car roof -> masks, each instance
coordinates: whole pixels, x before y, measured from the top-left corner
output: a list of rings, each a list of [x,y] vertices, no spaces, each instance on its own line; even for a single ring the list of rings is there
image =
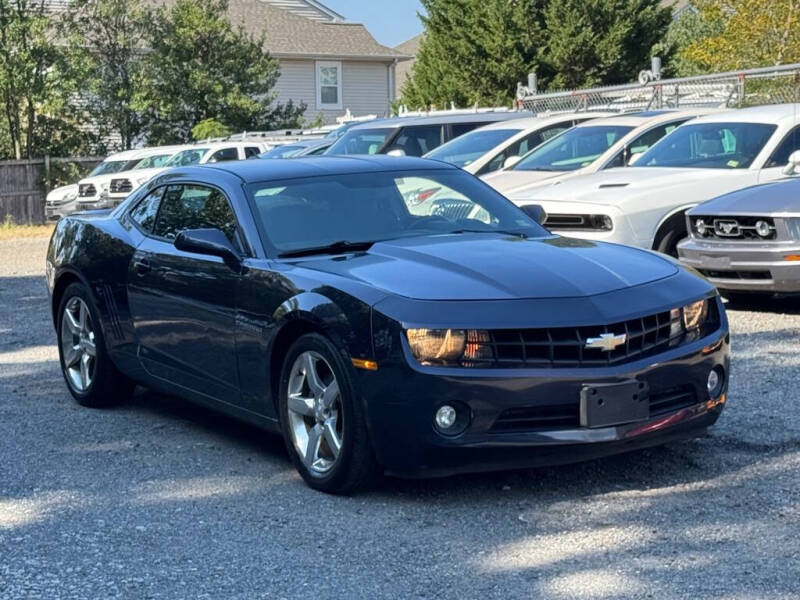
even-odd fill
[[[590,120],[613,116],[614,113],[608,112],[598,112],[595,117],[593,112],[585,112],[579,113],[546,114],[532,117],[517,118],[507,121],[494,122],[473,131],[479,131],[511,129],[516,129],[520,131],[537,128],[571,119],[584,119],[588,116]]]
[[[796,103],[787,103],[743,108],[739,109],[720,112],[716,114],[702,117],[697,120],[697,123],[710,122],[749,122],[775,124],[779,124],[786,120],[790,120],[800,122],[800,104]]]
[[[173,146],[161,146],[144,148],[137,150],[135,155],[130,158],[134,159],[139,158],[144,158],[172,153],[176,153],[181,150],[192,147],[189,145],[175,145]]]
[[[262,142],[253,140],[255,141],[214,141],[206,143],[201,141],[194,144],[186,146],[185,150],[198,149],[206,149],[213,150],[223,148],[246,146],[251,146],[255,147],[263,144]]]
[[[497,112],[463,113],[447,115],[420,117],[399,117],[388,119],[371,121],[351,128],[350,131],[390,128],[396,128],[432,124],[470,123],[483,122],[488,123],[513,120],[525,116],[529,117],[533,114],[526,111],[522,112],[512,111],[495,111]]]
[[[268,160],[233,161],[181,168],[181,171],[200,177],[209,175],[210,170],[224,171],[237,176],[247,183],[307,177],[393,171],[448,170],[460,170],[451,165],[435,161],[412,157],[396,157],[385,155],[367,155],[335,156],[321,155],[270,161]]]
[[[631,113],[623,113],[616,116],[594,119],[580,124],[576,127],[607,126],[616,125],[627,126],[636,128],[670,121],[684,117],[688,118],[692,118],[713,113],[719,112],[719,109],[713,108],[692,108],[694,109],[671,110],[662,110],[646,111]]]

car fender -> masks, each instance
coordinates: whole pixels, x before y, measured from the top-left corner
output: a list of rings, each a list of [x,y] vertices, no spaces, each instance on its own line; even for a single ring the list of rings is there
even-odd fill
[[[662,227],[667,221],[675,216],[680,213],[684,213],[699,204],[695,201],[694,203],[684,204],[677,208],[673,209],[659,220],[655,227],[656,228],[652,231],[651,240],[653,244],[658,233]]]

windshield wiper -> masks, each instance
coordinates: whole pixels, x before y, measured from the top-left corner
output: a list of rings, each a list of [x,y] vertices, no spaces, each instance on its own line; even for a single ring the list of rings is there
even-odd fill
[[[368,250],[376,242],[372,241],[350,242],[346,240],[341,240],[322,246],[289,251],[279,254],[279,258],[288,258],[310,256],[320,254],[335,254],[347,252]]]
[[[527,240],[528,236],[526,233],[518,231],[502,230],[467,229],[460,229],[447,232],[451,234],[474,233],[488,233],[509,235],[522,238]]]

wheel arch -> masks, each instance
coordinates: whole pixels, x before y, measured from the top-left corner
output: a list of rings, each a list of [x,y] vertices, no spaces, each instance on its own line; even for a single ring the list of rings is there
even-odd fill
[[[309,292],[298,295],[284,302],[273,314],[275,329],[269,346],[268,357],[270,389],[273,402],[277,412],[278,406],[280,378],[284,359],[291,345],[304,334],[316,333],[328,338],[342,352],[348,365],[353,354],[353,346],[367,344],[371,348],[372,339],[362,340],[362,344],[358,344],[358,338],[350,320],[342,309],[333,299],[318,293]]]
[[[682,230],[686,230],[685,213],[698,204],[695,203],[678,207],[660,219],[657,225],[653,236],[652,249],[657,249],[660,241],[664,235],[678,224]]]
[[[51,314],[54,325],[57,326],[58,312],[64,293],[69,286],[74,283],[81,283],[87,288],[92,299],[96,301],[94,293],[85,277],[76,270],[67,268],[63,270],[55,276],[51,301]]]

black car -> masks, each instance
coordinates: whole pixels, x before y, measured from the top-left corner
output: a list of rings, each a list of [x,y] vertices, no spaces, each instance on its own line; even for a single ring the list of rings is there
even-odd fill
[[[47,254],[47,277],[63,372],[71,394],[84,406],[104,406],[127,398],[135,383],[188,398],[282,434],[295,465],[310,486],[344,494],[365,486],[382,472],[415,476],[570,462],[697,435],[715,422],[724,406],[729,364],[728,324],[715,288],[671,259],[642,250],[551,235],[536,222],[536,208],[523,212],[475,177],[433,160],[384,157],[306,157],[289,161],[250,161],[171,170],[155,178],[112,212],[85,213],[59,221]],[[436,187],[436,197],[421,216],[416,196],[404,191]]]

